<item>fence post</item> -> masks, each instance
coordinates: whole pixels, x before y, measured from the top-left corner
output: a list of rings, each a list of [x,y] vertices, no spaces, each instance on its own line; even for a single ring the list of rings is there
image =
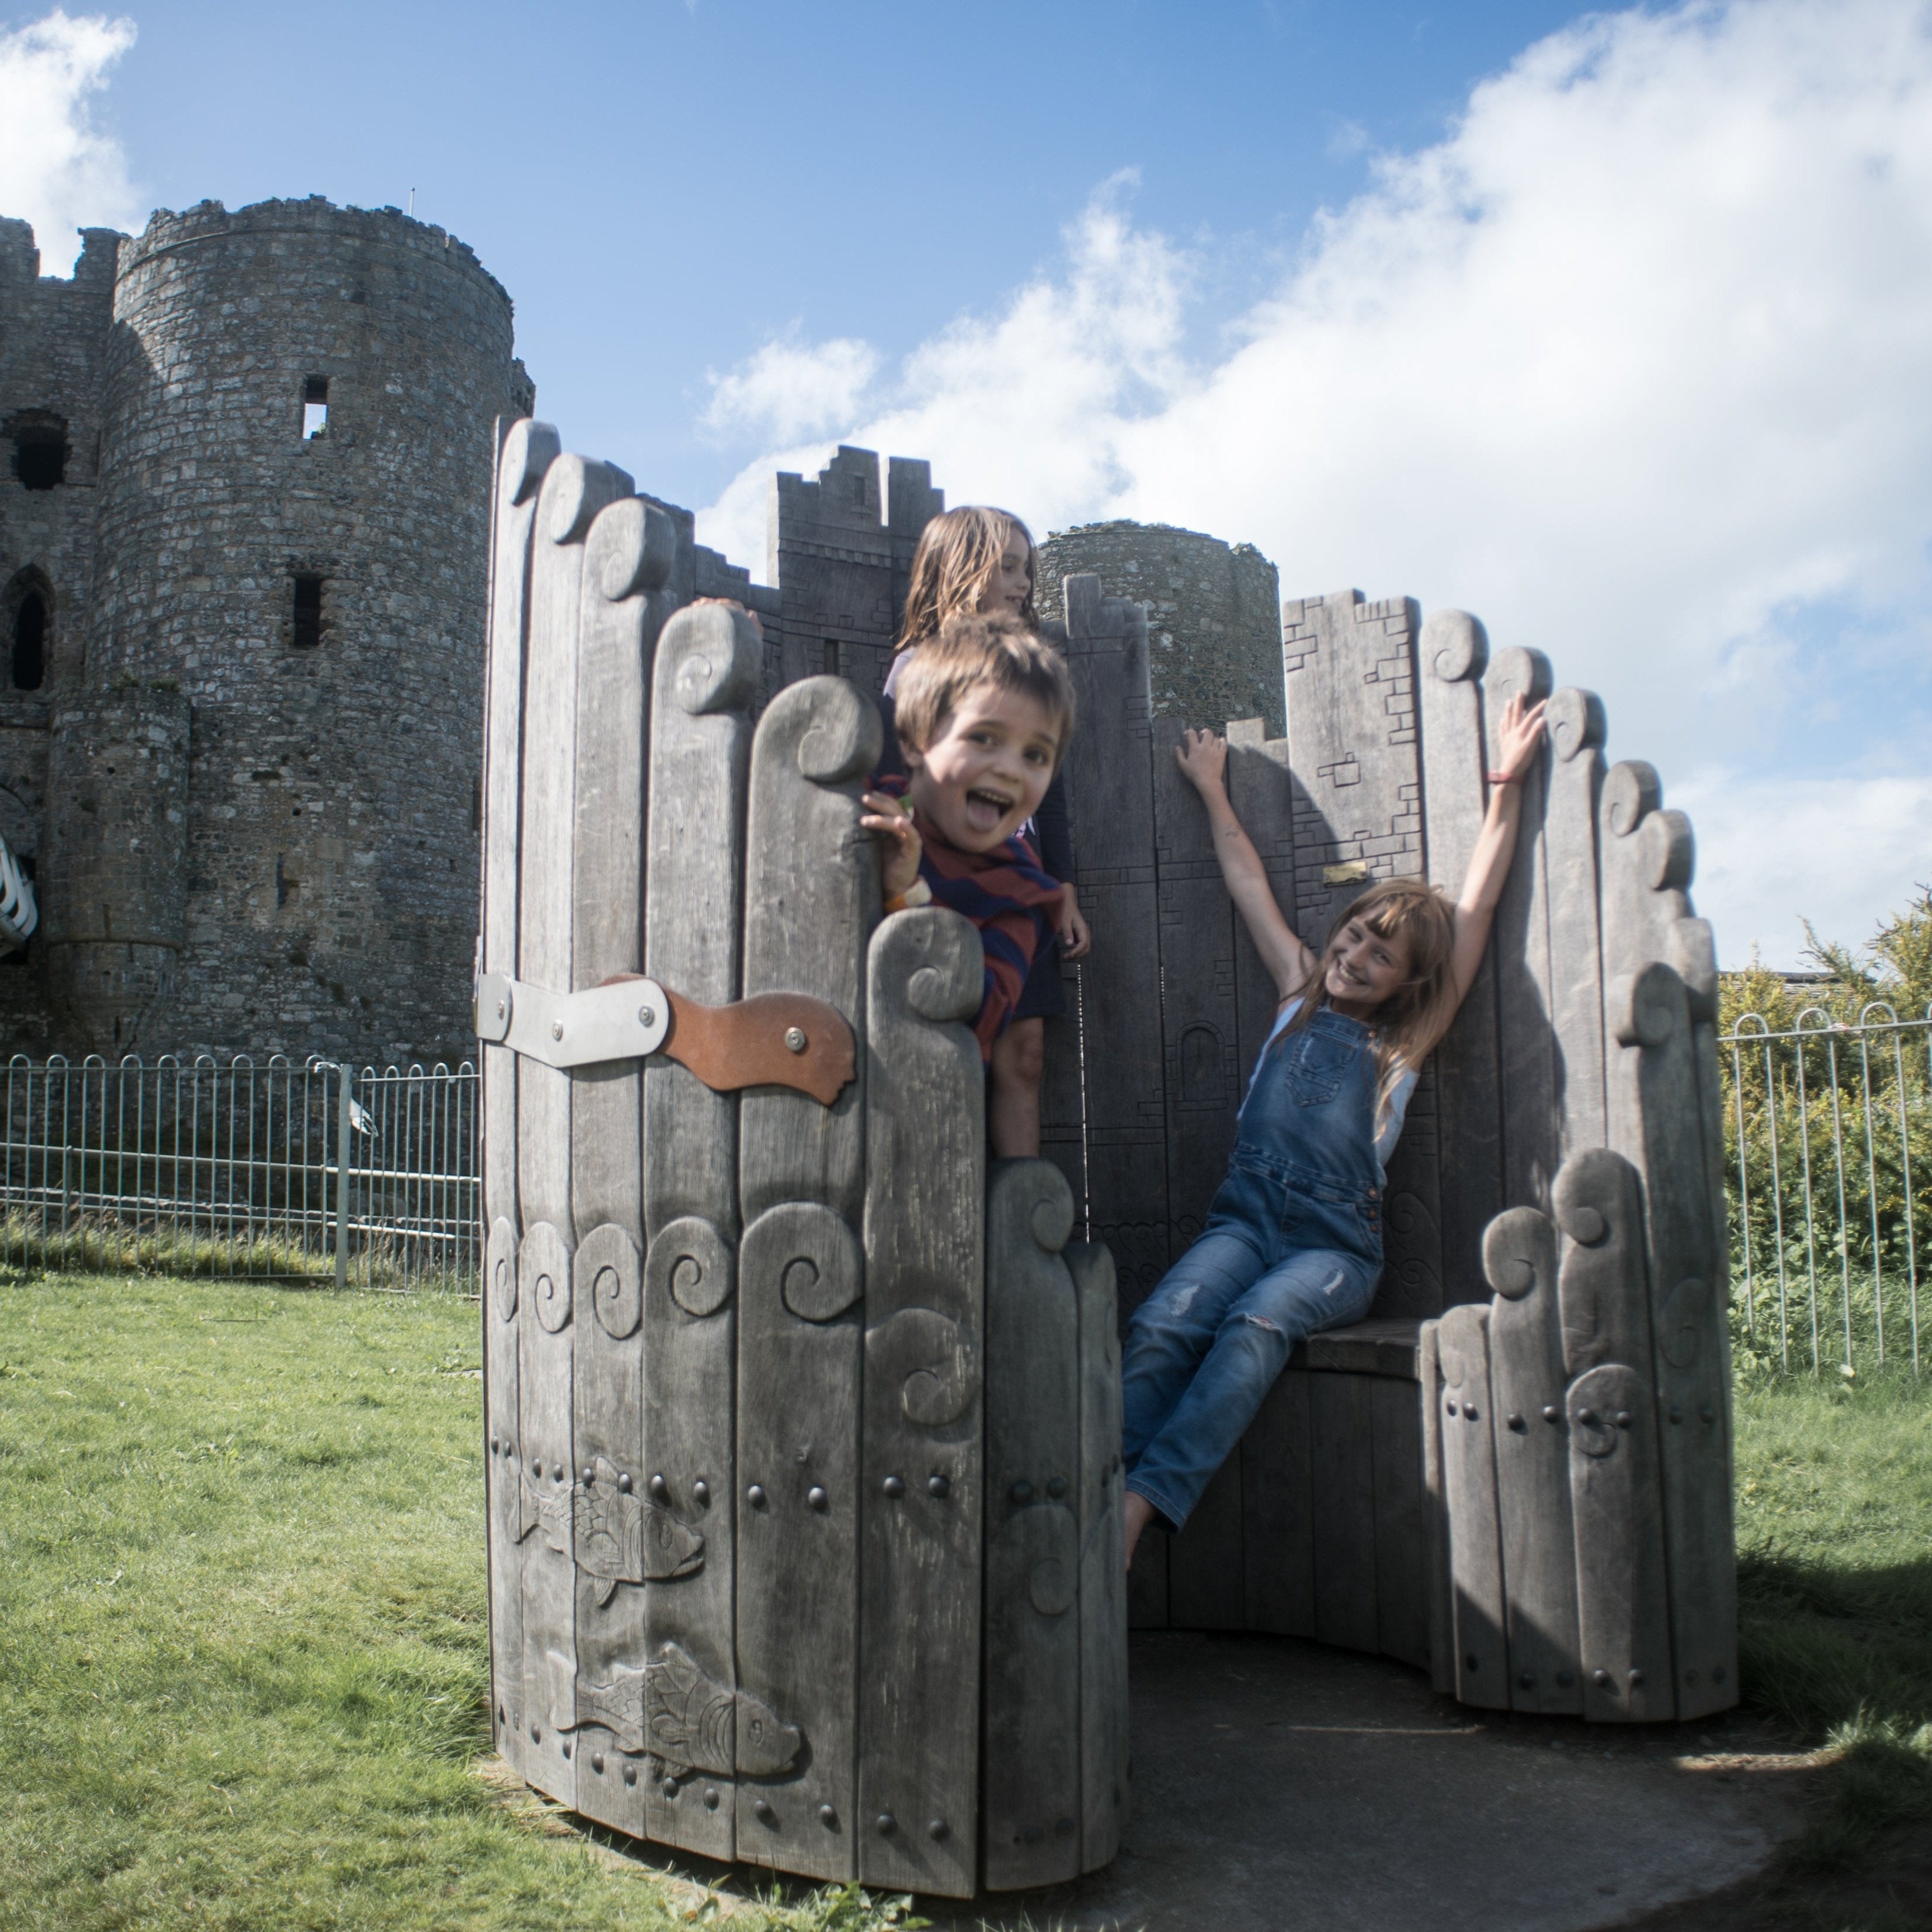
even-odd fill
[[[346,1288],[347,1280],[348,1174],[351,1142],[352,1071],[349,1063],[339,1064],[340,1077],[338,1123],[334,1266],[334,1280],[338,1289]]]

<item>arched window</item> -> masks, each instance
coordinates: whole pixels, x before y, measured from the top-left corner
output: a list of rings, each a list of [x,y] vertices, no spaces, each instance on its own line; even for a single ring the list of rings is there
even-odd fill
[[[52,667],[55,605],[51,586],[41,571],[31,568],[19,573],[0,594],[0,653],[4,653],[5,685],[16,692],[35,692],[43,688]]]

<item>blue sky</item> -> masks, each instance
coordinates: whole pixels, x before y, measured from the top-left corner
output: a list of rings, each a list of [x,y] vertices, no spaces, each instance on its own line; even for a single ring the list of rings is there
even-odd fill
[[[1700,829],[1700,888],[1726,959],[1796,962],[1802,916],[1857,939],[1932,871],[1932,44],[1922,0],[1749,0],[1582,15],[1565,6],[1228,4],[942,7],[650,0],[533,16],[495,5],[292,9],[136,2],[124,17],[0,15],[0,212],[33,218],[53,269],[74,221],[138,225],[149,207],[320,192],[340,202],[407,205],[469,241],[516,298],[520,348],[567,443],[621,460],[645,487],[698,508],[706,536],[759,569],[764,476],[818,461],[840,438],[932,458],[951,500],[1006,501],[1042,529],[1113,514],[1177,521],[1261,544],[1294,595],[1348,585],[1478,610],[1498,645],[1535,644],[1610,704],[1612,754],[1652,757]]]

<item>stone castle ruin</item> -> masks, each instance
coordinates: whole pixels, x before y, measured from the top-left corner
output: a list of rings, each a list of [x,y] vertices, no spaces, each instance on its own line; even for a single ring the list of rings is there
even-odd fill
[[[396,211],[341,208],[314,198],[158,212],[138,238],[91,230],[72,280],[42,278],[29,226],[0,220],[0,835],[32,881],[40,920],[25,948],[0,949],[0,1035],[14,1051],[328,1052],[376,1060],[466,1058],[477,909],[488,500],[497,425],[531,412],[535,390],[514,351],[511,298],[462,242]],[[758,614],[766,640],[759,704],[802,676],[834,671],[875,691],[883,682],[918,533],[945,502],[926,464],[842,447],[818,476],[773,478],[764,583],[694,540],[692,512],[664,503],[678,535],[673,588],[682,596],[734,596]],[[1178,529],[1113,522],[1050,537],[1041,545],[1040,604],[1058,617],[1062,578],[1087,571],[1148,609],[1154,711],[1197,723],[1253,716],[1282,731],[1282,631],[1274,568],[1253,549]]]

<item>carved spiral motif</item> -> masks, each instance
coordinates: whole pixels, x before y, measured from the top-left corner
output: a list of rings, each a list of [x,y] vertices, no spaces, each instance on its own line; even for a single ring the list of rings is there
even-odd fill
[[[557,1228],[550,1223],[538,1222],[527,1226],[518,1255],[520,1293],[535,1310],[540,1324],[547,1332],[558,1333],[570,1322],[572,1306],[572,1253]]]
[[[1634,1228],[1639,1196],[1636,1172],[1623,1156],[1608,1148],[1589,1148],[1570,1156],[1559,1170],[1551,1190],[1554,1219],[1564,1234],[1582,1246],[1595,1246],[1616,1231]]]
[[[1484,1232],[1482,1261],[1486,1278],[1494,1292],[1509,1300],[1521,1299],[1540,1286],[1553,1289],[1556,1280],[1556,1230],[1549,1219],[1538,1209],[1525,1206],[1508,1208],[1491,1220]]]
[[[776,1282],[784,1306],[800,1319],[818,1322],[832,1320],[859,1301],[863,1290],[863,1259],[857,1237],[841,1216],[820,1203],[787,1202],[768,1209],[747,1229],[742,1246],[740,1266],[748,1284]]]
[[[616,494],[616,478],[608,466],[567,453],[556,458],[544,478],[538,512],[544,532],[552,542],[561,544],[581,541],[596,514]]]
[[[560,440],[553,425],[526,418],[514,423],[506,437],[499,467],[499,489],[508,503],[518,504],[526,501],[539,487],[546,472],[560,453]]]
[[[1624,760],[1612,766],[1605,778],[1602,805],[1612,830],[1619,837],[1628,836],[1635,831],[1646,815],[1657,808],[1662,798],[1661,782],[1654,767],[1642,760]]]
[[[686,1216],[667,1224],[652,1241],[645,1264],[646,1292],[654,1298],[664,1294],[686,1313],[700,1318],[716,1314],[730,1301],[736,1286],[736,1258],[714,1226],[700,1217]]]
[[[1673,968],[1660,961],[1652,961],[1635,975],[1620,976],[1606,988],[1606,1007],[1616,1038],[1622,1045],[1656,1048],[1669,1041],[1679,1027],[1688,1022],[1684,985]]]
[[[605,601],[616,603],[645,590],[658,589],[668,580],[675,554],[676,530],[666,512],[635,496],[626,496],[608,505],[597,516],[586,542],[586,571]]]
[[[822,785],[836,784],[866,774],[877,764],[882,740],[882,726],[877,705],[844,680],[816,676],[794,683],[780,692],[766,710],[759,734],[796,736],[797,768],[808,781]]]
[[[1606,718],[1602,700],[1595,693],[1575,687],[1565,687],[1556,692],[1550,699],[1546,717],[1548,733],[1558,758],[1566,762],[1574,759],[1587,748],[1602,746],[1606,735]]]
[[[517,1244],[514,1228],[507,1218],[500,1217],[492,1222],[486,1253],[486,1264],[491,1302],[499,1318],[506,1322],[514,1318],[518,1305]]]
[[[637,1248],[628,1232],[620,1225],[606,1222],[591,1230],[580,1244],[575,1260],[576,1272],[592,1282],[593,1310],[599,1326],[614,1340],[622,1340],[635,1331],[641,1317],[641,1274]]]
[[[1621,1364],[1605,1364],[1590,1370],[1571,1384],[1565,1399],[1572,1443],[1588,1456],[1600,1459],[1616,1454],[1624,1436],[1648,1423],[1649,1411],[1648,1386],[1636,1370]]]
[[[900,996],[912,1013],[930,1022],[943,1022],[969,1018],[977,1010],[983,990],[983,954],[976,930],[968,920],[942,908],[928,907],[894,915],[877,929],[872,941],[868,976],[876,1012],[897,1004]]]
[[[1694,874],[1695,854],[1694,836],[1689,818],[1680,811],[1660,808],[1647,814],[1640,830],[1640,872],[1646,884],[1658,890],[1688,888]]]
[[[1439,681],[1451,683],[1481,678],[1488,662],[1488,644],[1484,626],[1472,614],[1456,609],[1432,612],[1424,622],[1420,641],[1420,653]]]
[[[749,617],[718,604],[682,608],[667,622],[658,645],[656,675],[659,694],[668,691],[671,700],[687,715],[698,716],[747,708],[754,694],[759,668],[758,640]]]
[[[1048,1162],[1037,1162],[1038,1172],[1027,1178],[1038,1191],[1029,1217],[1033,1238],[1043,1250],[1058,1254],[1064,1246],[1072,1232],[1075,1211],[1070,1186],[1060,1170]]]
[[[1521,694],[1527,703],[1533,704],[1550,695],[1552,675],[1549,659],[1542,652],[1524,646],[1514,646],[1499,654],[1492,664],[1485,682],[1491,698],[1499,706],[1514,695]]]
[[[962,1414],[978,1391],[980,1380],[959,1324],[934,1309],[914,1307],[902,1309],[866,1334],[867,1375],[901,1384],[900,1407],[907,1418],[921,1427],[937,1428],[952,1422]]]

